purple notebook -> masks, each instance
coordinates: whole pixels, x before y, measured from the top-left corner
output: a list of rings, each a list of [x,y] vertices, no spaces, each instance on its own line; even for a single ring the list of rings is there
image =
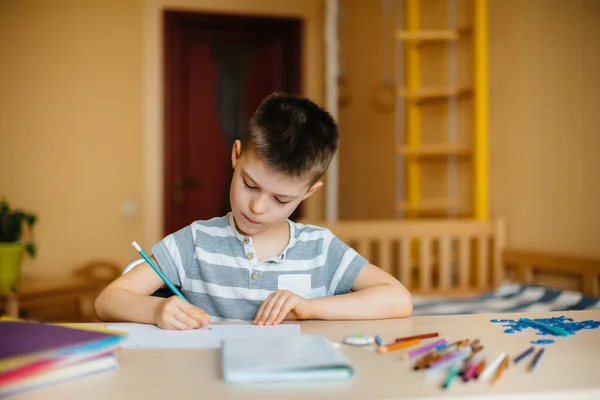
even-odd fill
[[[17,321],[0,321],[0,360],[7,358],[63,349],[109,342],[118,341],[123,338],[120,334],[113,333],[76,329],[63,326],[31,322]]]

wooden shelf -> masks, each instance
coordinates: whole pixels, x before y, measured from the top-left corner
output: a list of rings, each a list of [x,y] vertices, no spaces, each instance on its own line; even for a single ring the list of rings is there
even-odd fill
[[[405,41],[418,42],[427,42],[452,41],[457,40],[461,37],[470,34],[471,30],[470,28],[462,28],[457,30],[426,30],[410,31],[402,30],[396,32],[396,39]]]
[[[457,207],[457,199],[451,198],[441,197],[443,198],[437,198],[421,199],[418,203],[413,205],[406,202],[401,202],[397,204],[398,211],[411,212],[427,212],[444,211],[450,208]]]
[[[444,87],[426,87],[414,91],[403,88],[398,89],[398,95],[403,97],[410,101],[424,102],[425,101],[445,99],[452,97],[462,97],[472,94],[472,88]]]
[[[428,158],[442,158],[450,156],[465,157],[471,156],[472,150],[465,147],[442,144],[436,144],[432,145],[424,145],[414,148],[407,146],[402,146],[398,147],[398,154],[409,157]]]

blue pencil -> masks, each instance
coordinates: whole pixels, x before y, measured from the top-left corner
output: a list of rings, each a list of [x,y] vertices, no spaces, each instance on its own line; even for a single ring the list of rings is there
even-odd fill
[[[142,257],[152,268],[159,276],[164,282],[172,292],[184,300],[189,304],[189,302],[185,297],[168,279],[163,273],[160,269],[138,244],[136,241],[132,242],[133,247],[137,250]]]
[[[533,371],[539,360],[543,354],[545,349],[543,348],[536,353],[536,354],[530,365],[529,370],[532,371]]]
[[[151,267],[159,276],[171,291],[178,296],[184,300],[185,302],[190,303],[177,287],[173,285],[160,269],[153,261],[144,251],[135,240],[134,242],[132,242],[133,247],[137,250],[142,257]],[[207,328],[211,329],[209,324]]]
[[[534,351],[534,347],[532,346],[523,352],[515,358],[514,357],[513,363],[516,364],[521,360],[526,357]]]

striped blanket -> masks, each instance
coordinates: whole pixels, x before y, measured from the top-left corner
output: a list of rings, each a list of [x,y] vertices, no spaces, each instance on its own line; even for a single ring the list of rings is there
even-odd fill
[[[536,285],[528,285],[506,282],[494,291],[473,297],[463,298],[449,298],[422,296],[413,296],[414,310],[412,315],[438,315],[495,313],[532,311],[558,311],[600,309],[600,299],[586,296],[581,293],[573,291],[560,290]]]

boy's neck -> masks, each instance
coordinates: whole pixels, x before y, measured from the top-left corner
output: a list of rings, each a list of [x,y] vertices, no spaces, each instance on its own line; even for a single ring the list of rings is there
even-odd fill
[[[259,240],[270,239],[276,237],[280,238],[283,234],[287,236],[289,241],[289,233],[290,227],[287,219],[283,221],[279,224],[268,229],[262,232],[255,234],[248,234],[240,229],[239,228],[234,215],[233,220],[235,224],[235,229],[242,235],[250,237],[254,240]]]

